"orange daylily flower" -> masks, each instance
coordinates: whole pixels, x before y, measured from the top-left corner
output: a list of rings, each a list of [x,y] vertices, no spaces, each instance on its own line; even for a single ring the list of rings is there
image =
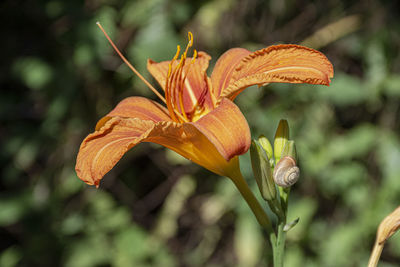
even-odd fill
[[[219,175],[231,177],[239,170],[238,155],[244,154],[250,147],[251,139],[249,127],[245,118],[233,101],[238,94],[249,86],[276,82],[295,83],[304,83],[328,85],[333,75],[333,67],[327,58],[321,53],[312,49],[296,45],[275,45],[253,52],[240,48],[230,49],[219,58],[210,77],[205,74],[211,57],[205,52],[194,53],[192,58],[187,57],[188,50],[193,44],[193,36],[189,32],[189,42],[179,61],[179,49],[173,60],[157,63],[149,59],[147,68],[163,89],[165,97],[158,97],[165,103],[166,107],[152,100],[141,97],[130,97],[123,100],[109,113],[97,123],[95,132],[87,136],[81,144],[76,163],[76,171],[80,179],[91,185],[98,185],[103,176],[112,168],[129,149],[142,142],[153,142],[173,150],[184,157]]]

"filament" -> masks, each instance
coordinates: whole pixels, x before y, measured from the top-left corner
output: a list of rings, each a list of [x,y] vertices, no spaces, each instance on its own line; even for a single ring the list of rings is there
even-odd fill
[[[109,42],[120,57],[135,74],[148,86],[150,90],[151,90],[165,103],[167,103],[165,98],[145,79],[129,62],[122,54],[105,31],[103,27],[101,26],[100,22],[96,22],[96,23],[103,33]]]

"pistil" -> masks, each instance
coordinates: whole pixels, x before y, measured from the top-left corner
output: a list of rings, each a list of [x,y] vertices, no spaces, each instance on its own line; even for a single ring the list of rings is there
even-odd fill
[[[149,87],[149,89],[155,93],[159,99],[166,103],[166,99],[146,80],[130,63],[122,54],[105,31],[103,27],[101,26],[100,22],[96,22],[96,23],[103,33],[109,42],[120,57],[135,74]]]

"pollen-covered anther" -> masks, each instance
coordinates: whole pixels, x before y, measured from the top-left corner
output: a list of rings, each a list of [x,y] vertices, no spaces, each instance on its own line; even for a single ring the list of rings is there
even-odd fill
[[[179,56],[180,52],[180,48],[178,45],[177,52],[173,59],[169,64],[169,68],[167,77],[166,82],[165,91],[167,102],[167,106],[172,118],[178,122],[186,122],[191,121],[186,113],[184,106],[183,96],[185,85],[185,81],[190,70],[191,65],[193,65],[197,57],[197,52],[198,51],[194,50],[194,55],[188,67],[184,69],[186,63],[187,55],[189,49],[193,44],[193,36],[190,31],[188,34],[188,43],[185,50],[182,54],[179,63],[173,68],[175,62]]]

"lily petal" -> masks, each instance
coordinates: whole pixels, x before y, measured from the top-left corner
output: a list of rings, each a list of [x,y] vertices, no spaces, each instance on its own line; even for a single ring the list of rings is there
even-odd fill
[[[221,105],[194,123],[186,123],[182,124],[169,121],[161,121],[157,122],[135,118],[112,117],[98,130],[86,137],[82,143],[79,151],[75,168],[79,178],[89,184],[98,185],[103,176],[117,163],[126,152],[140,142],[151,142],[159,144],[171,149],[188,159],[219,175],[228,176],[238,168],[238,160],[236,156],[244,153],[248,150],[250,143],[250,132],[246,121],[237,106],[228,99],[221,101]]]
[[[249,149],[251,141],[251,136],[249,127],[245,118],[237,106],[231,101],[227,99],[222,99],[220,105],[215,109],[195,122],[191,124],[204,134],[217,149],[219,153],[223,156],[226,161],[228,161],[235,156],[243,154]]]
[[[243,58],[252,53],[246,49],[242,48],[232,48],[225,52],[217,61],[211,75],[211,78],[214,95],[217,99],[220,96],[221,92],[224,88],[228,87],[232,74],[236,68],[238,64]]]
[[[313,49],[297,45],[277,45],[268,47],[257,51],[243,58],[234,71],[229,82],[229,86],[223,89],[220,98],[227,97],[232,100],[242,91],[246,88],[252,85],[262,85],[266,83],[282,82],[285,83],[307,83],[314,84],[329,85],[330,80],[333,76],[333,67],[329,60],[320,52]]]
[[[192,111],[193,107],[197,104],[198,100],[203,98],[207,106],[212,103],[209,94],[207,97],[208,90],[207,77],[206,73],[211,57],[207,53],[203,52],[199,52],[198,55],[193,64],[191,64],[192,58],[187,58],[185,62],[185,66],[183,70],[183,75],[187,75],[184,83],[183,98],[184,110],[188,112]],[[168,73],[169,65],[171,61],[165,61],[157,63],[149,59],[147,65],[148,70],[152,75],[158,82],[165,91],[166,78]],[[176,67],[180,60],[175,60],[172,66],[172,70]]]
[[[113,117],[138,118],[142,120],[149,120],[154,122],[165,121],[171,121],[168,110],[165,107],[154,101],[144,97],[128,97],[121,101],[114,109],[101,119],[98,122],[96,126],[96,130],[99,130],[107,121]]]
[[[185,123],[181,124],[172,122],[168,122],[161,127],[158,127],[152,132],[152,136],[146,139],[145,141],[160,144],[174,151],[197,164],[221,176],[230,176],[231,173],[236,171],[238,167],[238,157],[233,156],[229,161],[226,160],[216,147],[215,143],[219,144],[213,136],[207,136],[193,125],[193,123]]]
[[[152,136],[146,139],[147,142],[154,142],[173,150],[184,157],[205,168],[213,172],[222,176],[230,176],[230,174],[236,172],[238,168],[238,155],[245,153],[249,149],[251,141],[250,130],[245,118],[236,105],[228,99],[224,99],[219,106],[195,122],[185,123],[181,124],[173,123],[164,124],[158,133],[153,131]]]
[[[88,184],[97,186],[102,178],[119,160],[128,150],[145,138],[154,127],[155,123],[151,121],[147,121],[138,119],[125,119],[118,117],[113,117],[107,121],[102,128],[89,135],[83,140],[78,153],[75,169],[79,178]]]

